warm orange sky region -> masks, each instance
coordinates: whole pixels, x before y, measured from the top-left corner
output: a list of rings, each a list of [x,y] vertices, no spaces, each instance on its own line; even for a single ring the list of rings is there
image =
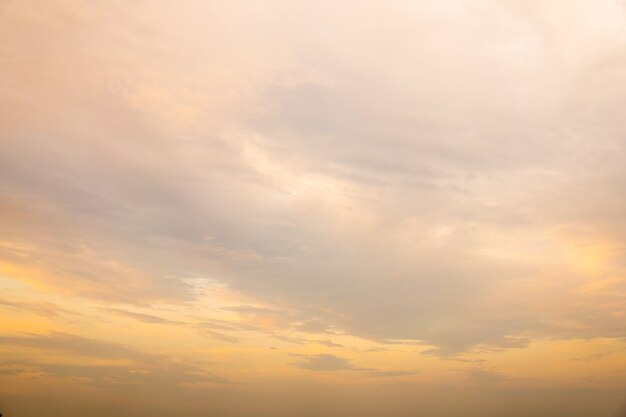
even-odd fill
[[[626,6],[622,0],[234,0],[230,1],[166,0],[0,0],[0,410],[5,417],[321,417],[613,417],[626,410]]]

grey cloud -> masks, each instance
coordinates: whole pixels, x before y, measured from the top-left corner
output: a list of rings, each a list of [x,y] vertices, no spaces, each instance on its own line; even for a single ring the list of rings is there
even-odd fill
[[[143,353],[126,346],[105,341],[77,336],[75,335],[57,332],[53,332],[47,335],[35,334],[30,334],[19,336],[10,336],[4,335],[0,336],[0,344],[4,345],[31,348],[41,350],[54,351],[86,357],[109,359],[128,359],[140,362],[152,363],[160,360],[160,356]]]
[[[147,323],[180,326],[185,326],[197,330],[200,334],[209,338],[220,340],[232,343],[238,343],[241,339],[224,332],[236,332],[247,331],[266,332],[258,327],[244,323],[234,321],[216,320],[214,319],[209,321],[203,318],[200,322],[186,322],[166,319],[161,317],[150,314],[140,313],[124,310],[112,308],[102,308],[100,309],[114,315],[128,318]]]
[[[237,343],[241,340],[239,338],[234,336],[219,332],[205,328],[200,327],[199,326],[200,331],[200,335],[201,334],[210,338],[225,341],[231,343]]]
[[[56,304],[47,302],[37,302],[18,300],[12,300],[0,299],[0,305],[10,307],[20,311],[24,311],[43,316],[57,316],[60,314],[76,315],[78,313],[67,310]]]
[[[351,362],[344,358],[329,354],[320,354],[316,355],[310,355],[304,356],[302,360],[297,362],[293,363],[294,366],[305,369],[316,371],[333,371],[355,369]]]
[[[288,335],[282,334],[269,332],[269,335],[274,339],[286,342],[300,345],[309,344],[317,344],[329,347],[344,347],[344,346],[333,341],[328,339],[321,340],[304,338],[287,336]]]
[[[69,378],[81,380],[108,389],[119,389],[124,387],[135,386],[139,387],[143,390],[155,389],[155,386],[170,387],[186,384],[194,384],[206,382],[221,383],[226,383],[227,379],[210,374],[196,367],[180,363],[172,363],[148,368],[144,365],[85,365],[50,363],[24,362],[15,362],[10,368],[2,369],[0,373],[12,375],[27,373],[36,373],[61,378]]]
[[[203,318],[202,320],[194,325],[199,328],[217,330],[227,330],[250,331],[256,331],[261,330],[256,326],[246,323],[239,322],[213,319],[209,320]]]
[[[155,324],[159,324],[180,325],[186,323],[171,320],[150,314],[140,313],[124,310],[112,308],[102,308],[102,310],[114,315],[130,318],[143,322]]]
[[[307,339],[295,337],[291,337],[283,334],[279,334],[273,333],[271,337],[277,340],[283,341],[289,343],[297,344],[301,345],[305,344],[309,342]]]
[[[375,347],[376,348],[371,348],[363,351],[369,353],[374,353],[385,352],[389,350],[390,349],[385,348]]]
[[[314,320],[309,320],[296,326],[295,325],[295,330],[302,332],[315,333],[333,333],[329,329],[329,325],[320,320],[312,319]]]
[[[619,352],[621,352],[625,349],[620,349],[622,350],[615,350],[604,352],[597,353],[581,357],[574,358],[570,359],[571,361],[582,362],[589,362],[599,360],[607,357]]]
[[[212,320],[203,319],[200,322],[189,324],[189,326],[197,330],[201,334],[208,337],[233,343],[238,343],[241,339],[224,332],[242,332],[251,331],[255,332],[266,333],[266,331],[259,327],[244,322],[210,319]]]
[[[343,345],[336,343],[331,340],[319,340],[315,342],[318,343],[328,347],[343,347]]]
[[[101,361],[114,361],[114,364],[90,364],[58,363],[58,360],[53,363],[14,360],[0,364],[5,371],[11,374],[17,374],[27,372],[38,372],[57,377],[86,379],[95,384],[105,386],[112,384],[116,387],[120,385],[150,385],[173,386],[190,383],[211,382],[223,383],[227,380],[204,370],[196,364],[175,361],[166,356],[143,352],[118,344],[96,339],[90,339],[63,333],[52,333],[47,335],[0,336],[0,345],[35,349],[42,353],[56,352],[65,360],[78,357]]]
[[[382,378],[386,378],[415,375],[419,372],[415,371],[391,370],[382,370],[355,366],[350,360],[331,354],[319,354],[315,355],[292,355],[301,357],[302,360],[292,363],[292,366],[313,371],[334,371],[349,370],[362,372],[366,373],[369,377]]]

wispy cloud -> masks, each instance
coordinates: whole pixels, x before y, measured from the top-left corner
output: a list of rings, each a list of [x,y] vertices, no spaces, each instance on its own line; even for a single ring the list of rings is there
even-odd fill
[[[62,362],[57,359],[47,362],[36,362],[29,360],[15,360],[1,365],[10,374],[16,374],[35,371],[61,378],[79,378],[101,386],[117,388],[118,385],[155,384],[170,386],[189,383],[210,382],[225,383],[226,379],[206,371],[195,364],[175,361],[165,355],[142,352],[123,345],[96,339],[91,339],[64,333],[53,333],[45,335],[34,334],[15,336],[0,336],[0,346],[7,346],[34,349],[44,353],[54,353],[61,354]],[[75,363],[76,357],[90,360],[93,363]]]
[[[101,308],[108,313],[122,317],[126,317],[146,323],[159,324],[180,325],[185,323],[178,321],[166,319],[161,317],[149,314],[141,313],[118,309],[112,308]]]
[[[12,308],[19,311],[26,312],[43,316],[56,316],[60,314],[77,315],[81,313],[68,310],[56,304],[48,302],[39,302],[20,300],[12,300],[0,299],[0,305]]]

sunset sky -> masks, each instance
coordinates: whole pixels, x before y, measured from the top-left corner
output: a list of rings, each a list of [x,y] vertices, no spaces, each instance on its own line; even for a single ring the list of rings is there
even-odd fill
[[[625,406],[626,392],[626,3],[622,0],[0,0],[0,411],[7,417],[612,417]]]

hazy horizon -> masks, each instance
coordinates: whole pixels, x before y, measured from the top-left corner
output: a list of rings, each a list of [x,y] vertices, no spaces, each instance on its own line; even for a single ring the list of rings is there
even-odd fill
[[[129,1],[70,0],[7,0],[0,2],[0,407],[4,417],[291,416],[611,417],[622,411],[626,393],[626,4],[621,0],[335,0]]]

